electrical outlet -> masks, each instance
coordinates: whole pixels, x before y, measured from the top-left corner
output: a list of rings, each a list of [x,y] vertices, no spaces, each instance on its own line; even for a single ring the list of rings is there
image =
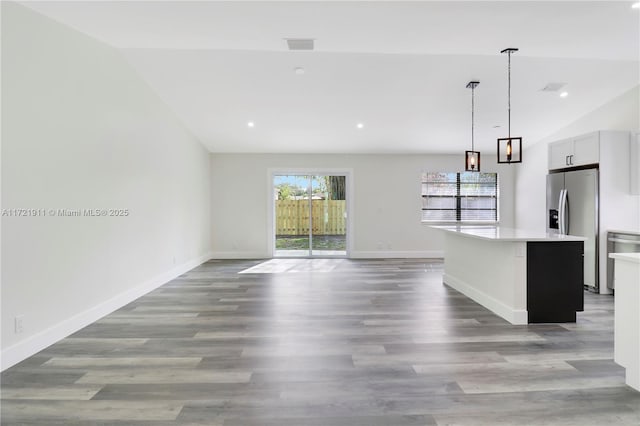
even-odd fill
[[[24,332],[24,315],[19,315],[21,316],[16,316],[14,319],[14,330],[15,334],[20,334]]]

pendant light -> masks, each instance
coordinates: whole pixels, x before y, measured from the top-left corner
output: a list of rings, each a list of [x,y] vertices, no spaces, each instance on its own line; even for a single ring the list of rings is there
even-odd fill
[[[508,53],[508,138],[497,138],[497,163],[522,163],[522,137],[512,137],[510,130],[511,108],[510,96],[511,94],[511,54],[519,50],[516,48],[508,48],[501,51],[501,53]]]
[[[478,172],[480,171],[480,152],[474,150],[474,92],[475,88],[479,85],[479,81],[470,81],[466,87],[471,89],[472,94],[471,99],[471,151],[465,151],[465,171]]]

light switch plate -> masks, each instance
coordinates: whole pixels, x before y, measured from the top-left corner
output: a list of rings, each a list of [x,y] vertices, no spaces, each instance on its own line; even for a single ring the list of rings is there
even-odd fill
[[[14,333],[16,334],[20,334],[24,332],[24,315],[19,315],[21,316],[16,316],[14,319]]]

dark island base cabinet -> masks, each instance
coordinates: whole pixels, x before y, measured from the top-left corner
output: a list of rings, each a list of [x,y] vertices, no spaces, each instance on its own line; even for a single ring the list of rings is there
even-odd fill
[[[552,243],[538,242],[527,242],[527,307],[529,323],[543,323],[576,322],[576,311],[584,311],[584,292],[583,288],[584,278],[583,262],[584,246],[583,242],[556,242]]]

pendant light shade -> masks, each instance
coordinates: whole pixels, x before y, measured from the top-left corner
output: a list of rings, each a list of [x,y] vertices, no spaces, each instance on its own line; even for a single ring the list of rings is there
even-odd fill
[[[472,93],[471,112],[471,151],[465,151],[465,171],[478,172],[480,171],[480,152],[474,150],[474,115],[475,99],[474,94],[475,88],[479,85],[479,81],[470,81],[466,87],[471,89]]]
[[[497,163],[522,163],[522,137],[512,137],[510,130],[511,108],[510,98],[511,92],[511,54],[519,50],[516,48],[508,48],[501,51],[501,53],[508,53],[508,136],[505,138],[497,138]]]
[[[498,159],[498,163],[522,163],[522,137],[508,137],[506,138],[497,138]]]
[[[476,151],[465,151],[465,171],[480,172],[480,152]]]

